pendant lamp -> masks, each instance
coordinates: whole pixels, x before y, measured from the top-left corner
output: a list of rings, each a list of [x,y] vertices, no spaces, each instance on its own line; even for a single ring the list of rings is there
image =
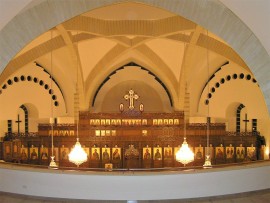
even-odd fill
[[[203,166],[205,168],[210,168],[212,167],[211,162],[210,150],[209,145],[209,140],[210,120],[209,113],[210,107],[210,103],[208,100],[207,105],[207,131],[206,129],[207,133],[207,146],[206,151],[205,162]],[[208,76],[207,81],[209,77],[209,50],[208,48],[210,47],[207,47],[206,52],[207,68],[207,78]],[[208,96],[209,94],[209,81],[208,83]],[[208,29],[207,32],[207,40],[209,40],[208,37]],[[209,45],[209,41],[207,44]]]
[[[69,157],[69,161],[73,163],[78,167],[83,163],[87,161],[87,154],[83,148],[82,147],[79,141],[79,132],[78,128],[79,118],[79,114],[76,120],[77,120],[77,137],[76,142],[74,146],[68,156]],[[79,51],[77,51],[77,80],[76,89],[77,95],[79,94],[78,87],[78,81],[79,81],[78,77],[79,67],[79,55],[78,57]],[[78,46],[77,47],[78,49]]]
[[[78,132],[78,121],[77,124],[77,140],[74,146],[68,156],[69,157],[69,161],[73,163],[78,167],[83,163],[87,161],[87,154],[82,147],[79,141]]]
[[[185,165],[184,166],[189,163],[194,161],[194,154],[190,148],[189,149],[188,144],[186,140],[186,127],[185,116],[184,119],[184,140],[180,149],[177,151],[176,156],[176,161],[177,161],[181,163]]]
[[[49,169],[50,168],[56,169],[58,167],[55,161],[54,150],[54,142],[53,144],[54,140],[53,138],[54,134],[54,125],[53,108],[53,101],[51,98],[51,116],[50,120],[51,130],[51,139],[52,145],[51,160],[49,165]],[[52,58],[53,54],[52,53],[53,51],[51,50],[51,65],[50,63],[51,67],[51,89],[53,89],[53,78],[52,80],[53,74],[53,56]],[[51,41],[53,37],[53,30],[51,30]]]

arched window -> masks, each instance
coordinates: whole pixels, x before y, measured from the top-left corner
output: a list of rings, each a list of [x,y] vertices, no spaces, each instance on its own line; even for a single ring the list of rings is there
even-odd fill
[[[27,108],[23,105],[21,105],[20,108],[23,109],[25,116],[25,134],[28,134],[29,132],[28,116],[28,112]]]
[[[236,133],[240,133],[240,129],[242,128],[240,128],[241,124],[241,110],[246,107],[242,104],[240,104],[237,109],[236,114]]]

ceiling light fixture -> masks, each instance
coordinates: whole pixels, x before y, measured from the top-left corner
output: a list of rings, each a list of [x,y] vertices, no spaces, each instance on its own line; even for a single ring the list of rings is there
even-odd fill
[[[74,146],[68,156],[69,157],[69,161],[73,163],[78,167],[83,163],[87,161],[87,154],[81,146],[80,142],[79,141],[79,132],[78,128],[79,118],[79,112],[77,112],[77,115],[73,116],[76,118],[75,121],[75,123],[77,119],[77,140]],[[78,57],[79,52],[77,52],[77,76],[76,91],[78,99],[78,101],[77,105],[79,105],[79,91],[78,84],[79,78],[78,74],[79,70],[79,55]],[[77,49],[78,47],[78,42],[77,44]],[[78,110],[79,111],[79,107]],[[77,34],[78,36],[78,33]]]
[[[205,168],[210,168],[212,167],[211,160],[209,144],[210,123],[210,119],[209,115],[210,103],[208,98],[207,107],[207,131],[206,129],[207,133],[207,146],[206,151],[205,162],[203,166]],[[206,54],[207,58],[206,56],[207,64],[207,73],[208,89],[208,94],[206,95],[209,95],[209,85],[210,85],[208,80],[209,76],[209,52],[208,54],[209,50],[208,31],[207,29],[207,42],[208,40],[207,45]]]
[[[53,140],[54,132],[54,124],[53,107],[53,100],[51,97],[51,116],[50,120],[51,130],[51,137],[52,135],[51,144],[52,144],[51,149],[52,150],[51,153],[52,154],[51,159],[49,166],[51,168],[56,169],[58,167],[54,159],[55,159],[54,152],[54,138]],[[51,67],[51,74],[50,72],[51,78],[51,89],[53,89],[52,86],[53,88],[53,83],[52,79],[53,75],[53,53],[52,55],[53,50],[51,50],[51,65],[50,63]],[[51,30],[51,40],[52,42],[53,34],[53,30]]]
[[[185,112],[183,116],[184,120],[184,140],[180,149],[177,151],[176,156],[176,161],[180,162],[180,163],[184,164],[184,166],[189,163],[194,161],[194,154],[190,148],[189,149],[188,144],[186,140],[186,123]],[[186,37],[185,32],[184,35],[184,52],[186,49],[186,43],[185,39]]]
[[[177,151],[176,156],[176,161],[180,162],[180,163],[184,164],[184,166],[189,163],[194,161],[194,154],[190,148],[189,149],[188,144],[186,140],[186,129],[185,114],[184,117],[184,140],[180,149]]]

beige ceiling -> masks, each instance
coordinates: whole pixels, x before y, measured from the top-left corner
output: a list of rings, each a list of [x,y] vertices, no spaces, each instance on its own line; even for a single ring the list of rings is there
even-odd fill
[[[35,39],[16,55],[16,56],[8,65],[0,77],[0,83],[2,83],[11,75],[19,69],[34,61],[41,63],[47,71],[51,72],[51,61],[53,61],[53,67],[58,70],[53,73],[59,82],[63,86],[68,82],[75,84],[78,79],[81,93],[86,108],[94,98],[96,91],[102,82],[114,71],[118,68],[128,63],[133,62],[146,68],[157,76],[166,86],[176,102],[179,93],[184,88],[183,84],[188,83],[188,85],[196,80],[201,80],[201,83],[207,81],[207,77],[200,74],[206,66],[209,67],[209,73],[213,73],[223,64],[227,61],[234,63],[249,71],[247,66],[234,50],[218,37],[192,22],[182,17],[155,7],[139,3],[127,2],[108,6],[90,11],[67,21],[59,25]],[[79,66],[79,74],[76,73]]]

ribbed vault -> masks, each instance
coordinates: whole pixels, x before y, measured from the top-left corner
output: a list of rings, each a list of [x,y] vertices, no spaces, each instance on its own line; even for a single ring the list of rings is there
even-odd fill
[[[63,71],[68,71],[73,75],[79,63],[80,69],[80,77],[81,95],[86,97],[82,102],[82,108],[87,108],[92,92],[98,87],[98,83],[112,68],[115,64],[120,63],[119,59],[125,60],[123,56],[129,57],[131,52],[139,52],[145,56],[141,61],[154,64],[157,68],[153,71],[162,78],[169,88],[179,108],[182,108],[179,95],[183,95],[183,84],[189,76],[192,68],[188,64],[187,56],[193,53],[178,53],[184,56],[180,75],[174,75],[172,70],[180,67],[169,67],[167,62],[155,53],[146,43],[154,39],[164,38],[181,44],[186,43],[187,47],[186,51],[191,51],[189,44],[203,50],[207,49],[225,58],[247,70],[252,70],[263,90],[266,100],[269,104],[268,72],[265,68],[269,65],[270,61],[269,57],[249,29],[230,12],[226,12],[226,8],[217,1],[205,1],[199,4],[196,0],[155,1],[141,0],[137,3],[130,1],[89,1],[77,2],[71,1],[64,6],[57,1],[46,1],[37,6],[27,10],[7,25],[0,33],[0,47],[6,47],[5,51],[1,50],[1,65],[2,73],[0,77],[0,83],[20,68],[54,50],[69,49],[67,56],[71,57],[73,61],[79,58],[80,52],[85,51],[72,47],[77,43],[105,38],[113,41],[117,44],[98,61],[94,67],[88,67],[80,62],[71,64],[72,67],[61,67]],[[109,20],[102,7],[107,11],[111,8],[119,9],[122,6],[129,6],[146,11],[152,9],[156,15],[152,19],[149,12],[145,18],[128,12],[125,19],[119,13]],[[32,40],[57,24],[58,35],[52,39],[43,42],[26,51],[22,50],[22,54],[17,52]],[[213,33],[206,33],[202,26],[220,35],[216,38]],[[45,16],[34,19],[38,12],[51,14]],[[85,76],[83,71],[85,67],[91,68],[90,74]],[[19,34],[15,30],[19,27],[27,31]],[[28,18],[33,18],[30,24],[26,23]],[[158,10],[162,13],[161,17],[157,17]],[[11,43],[11,40],[19,42],[17,44]],[[58,66],[61,66],[61,61],[58,61]],[[224,39],[225,43],[220,37]]]

